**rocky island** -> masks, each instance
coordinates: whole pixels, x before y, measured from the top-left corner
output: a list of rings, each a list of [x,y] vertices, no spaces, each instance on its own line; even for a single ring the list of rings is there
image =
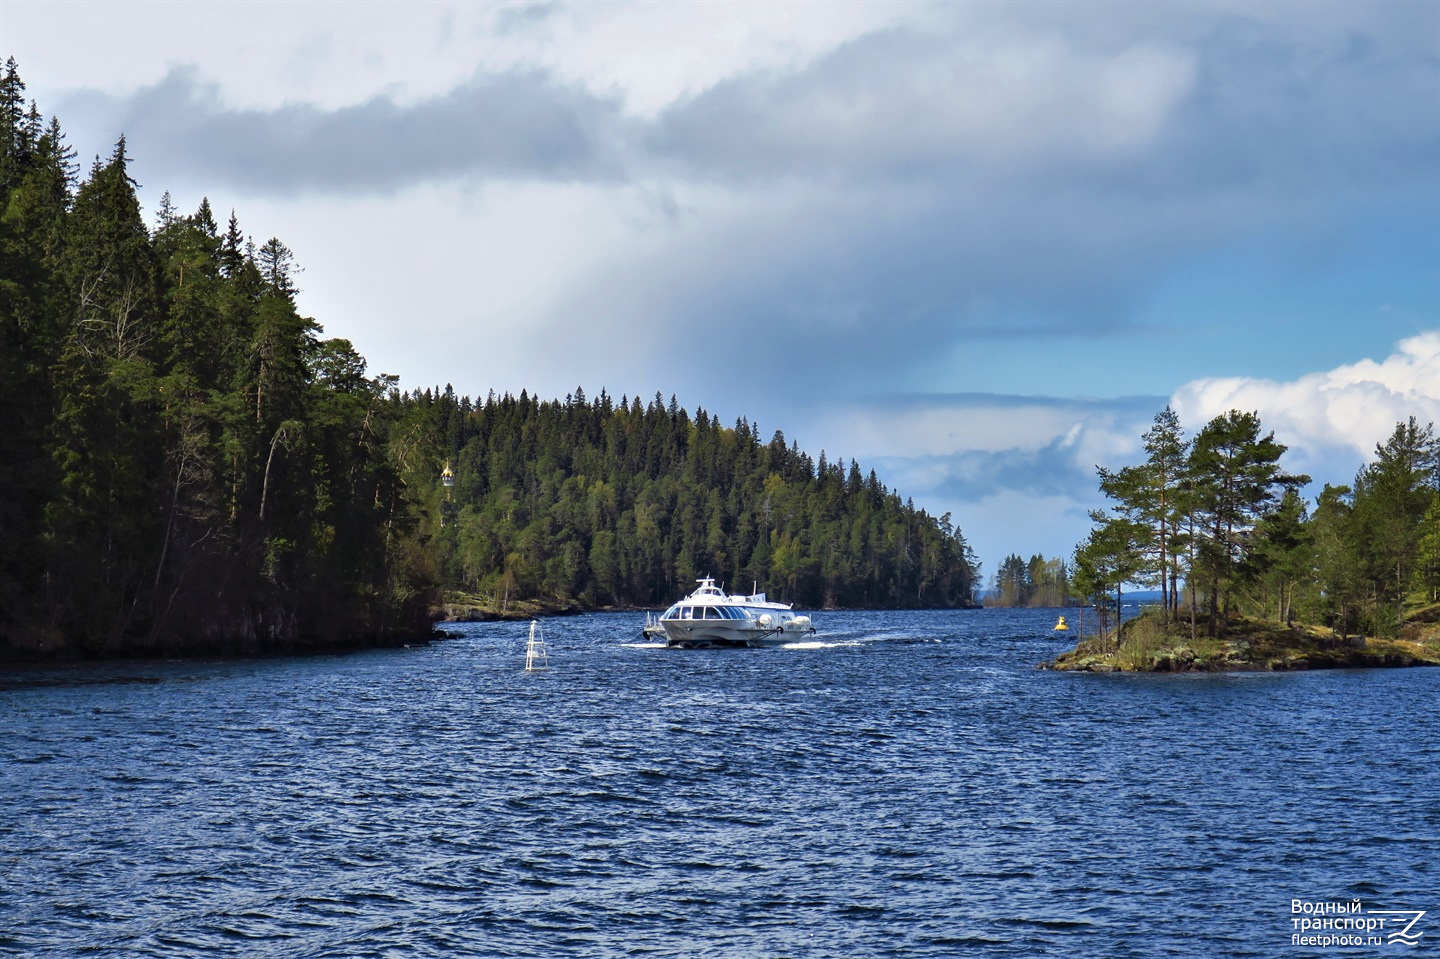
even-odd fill
[[[1043,669],[1090,672],[1180,672],[1291,671],[1318,669],[1426,666],[1440,666],[1440,603],[1413,613],[1394,637],[1383,638],[1338,634],[1326,627],[1287,624],[1240,617],[1233,619],[1222,637],[1191,636],[1185,623],[1162,629],[1153,616],[1143,616],[1124,624],[1117,639],[1083,638],[1074,648],[1039,666]]]

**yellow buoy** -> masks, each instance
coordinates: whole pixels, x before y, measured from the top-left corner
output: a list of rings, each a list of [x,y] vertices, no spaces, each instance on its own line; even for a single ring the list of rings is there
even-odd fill
[[[1056,624],[1053,631],[1068,631],[1068,626],[1063,615],[1059,617],[1057,624]]]

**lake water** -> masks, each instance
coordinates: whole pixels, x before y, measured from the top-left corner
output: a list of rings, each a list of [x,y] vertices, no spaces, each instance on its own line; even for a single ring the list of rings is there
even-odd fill
[[[642,615],[595,615],[546,621],[550,670],[524,673],[525,624],[457,625],[460,637],[423,647],[297,659],[0,669],[0,953],[32,956],[474,956],[893,957],[989,955],[1034,957],[1426,955],[1440,950],[1440,737],[1434,720],[1440,669],[1217,675],[1074,675],[1034,669],[1065,646],[1050,633],[1056,611],[819,613],[814,641],[768,650],[670,650],[642,645]],[[1408,930],[1421,944],[1297,945],[1303,909],[1388,910],[1387,936],[1403,912],[1430,911]]]

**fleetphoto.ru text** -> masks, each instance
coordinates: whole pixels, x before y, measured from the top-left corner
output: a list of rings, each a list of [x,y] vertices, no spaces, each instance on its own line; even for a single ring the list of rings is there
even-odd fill
[[[1425,933],[1420,924],[1427,910],[1365,909],[1361,900],[1339,901],[1310,901],[1291,899],[1292,929],[1291,944],[1297,946],[1340,947],[1393,945],[1417,946]]]

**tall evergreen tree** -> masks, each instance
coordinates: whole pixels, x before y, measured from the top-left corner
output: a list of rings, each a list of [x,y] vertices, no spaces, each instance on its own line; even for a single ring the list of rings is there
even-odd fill
[[[1181,514],[1182,487],[1188,443],[1184,439],[1177,414],[1168,406],[1155,417],[1154,424],[1144,437],[1147,461],[1139,466],[1127,466],[1116,472],[1098,467],[1100,490],[1117,502],[1117,511],[1133,524],[1138,535],[1137,544],[1145,558],[1138,575],[1140,582],[1158,585],[1162,593],[1162,605],[1168,619],[1178,607],[1179,562],[1176,554]]]
[[[1399,605],[1410,585],[1422,528],[1422,521],[1437,496],[1437,444],[1432,424],[1421,427],[1413,416],[1397,425],[1389,439],[1376,447],[1374,461],[1359,471],[1354,484],[1354,521],[1364,563],[1376,603],[1391,607]]]
[[[1277,621],[1293,623],[1297,590],[1302,589],[1313,573],[1311,532],[1307,525],[1306,503],[1294,488],[1286,489],[1277,508],[1262,517],[1255,529],[1254,544],[1247,558],[1246,579],[1260,584],[1268,596],[1273,597],[1273,610]]]
[[[1317,500],[1317,506],[1309,528],[1313,545],[1319,619],[1344,635],[1352,632],[1359,626],[1363,596],[1363,577],[1359,559],[1354,549],[1352,494],[1350,487],[1326,484]]]
[[[1440,496],[1436,496],[1421,522],[1417,542],[1413,578],[1413,588],[1421,603],[1440,603]]]
[[[1095,524],[1085,542],[1078,546],[1072,560],[1072,584],[1084,605],[1095,604],[1100,614],[1100,634],[1103,642],[1107,634],[1107,611],[1112,608],[1108,594],[1114,593],[1113,607],[1117,632],[1120,622],[1124,585],[1133,580],[1145,567],[1144,543],[1149,535],[1142,525],[1123,517],[1107,515],[1099,510],[1090,515]]]
[[[277,238],[271,237],[256,253],[255,261],[266,284],[275,292],[292,301],[298,292],[294,277],[301,271],[295,262],[293,254],[288,247]]]
[[[1189,571],[1209,582],[1210,632],[1217,631],[1222,598],[1234,583],[1251,546],[1251,533],[1257,523],[1277,505],[1283,492],[1306,484],[1309,477],[1286,474],[1278,464],[1287,447],[1276,442],[1272,433],[1261,436],[1258,414],[1233,411],[1213,419],[1196,437],[1186,466],[1198,512],[1206,531],[1199,554],[1200,568]]]

